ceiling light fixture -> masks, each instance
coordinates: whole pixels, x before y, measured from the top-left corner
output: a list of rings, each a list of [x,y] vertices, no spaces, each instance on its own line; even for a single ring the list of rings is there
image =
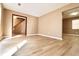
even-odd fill
[[[21,3],[18,3],[18,6],[21,6]]]
[[[74,15],[74,16],[79,14],[79,12],[72,12],[74,13],[70,13],[70,15]]]

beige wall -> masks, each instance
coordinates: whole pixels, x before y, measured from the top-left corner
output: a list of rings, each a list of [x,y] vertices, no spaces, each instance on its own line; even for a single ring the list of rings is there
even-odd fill
[[[0,37],[2,35],[1,32],[1,3],[0,6]]]
[[[38,29],[39,27],[38,32],[40,34],[51,36],[57,37],[61,38],[62,32],[62,22],[58,19],[62,19],[62,15],[59,10],[54,11],[56,12],[50,13],[48,14],[39,18],[39,22]]]
[[[4,9],[4,20],[3,21],[4,25],[2,26],[4,26],[3,31],[4,29],[3,35],[8,36],[12,36],[12,14],[15,14],[25,16],[27,17],[27,34],[36,34],[37,32],[37,17],[32,16],[25,14],[21,14],[23,13],[16,12],[6,9]]]
[[[3,32],[2,29],[2,22],[3,16],[2,18],[3,12],[3,7],[1,3],[0,4],[0,35],[1,37],[3,33],[1,32]]]
[[[70,4],[68,5],[56,10],[49,13],[40,17],[39,16],[39,20],[38,24],[39,22],[38,27],[38,33],[41,34],[54,37],[61,38],[62,38],[62,12],[72,8],[77,7],[79,6],[79,4]]]

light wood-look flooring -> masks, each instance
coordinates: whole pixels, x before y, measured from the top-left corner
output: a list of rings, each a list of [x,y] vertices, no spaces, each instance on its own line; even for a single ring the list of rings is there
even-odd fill
[[[16,52],[13,56],[63,56],[67,55],[68,56],[72,56],[72,55],[74,56],[77,55],[75,56],[79,55],[79,37],[77,36],[78,37],[74,36],[69,36],[65,35],[67,36],[63,36],[63,40],[58,40],[51,38],[49,38],[41,36],[30,36],[26,39],[27,41],[27,42],[21,49]]]

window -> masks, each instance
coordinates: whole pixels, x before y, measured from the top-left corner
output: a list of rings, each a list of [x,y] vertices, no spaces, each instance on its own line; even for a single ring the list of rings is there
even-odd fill
[[[79,19],[75,19],[77,20],[72,20],[72,29],[79,29]]]

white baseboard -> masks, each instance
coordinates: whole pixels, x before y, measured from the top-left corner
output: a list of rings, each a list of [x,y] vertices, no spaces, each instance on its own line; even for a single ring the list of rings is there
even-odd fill
[[[40,34],[36,34],[39,35],[47,37],[56,39],[61,40],[62,40],[62,38],[51,36]]]
[[[41,34],[27,34],[27,36],[29,36],[38,35],[47,37],[56,39],[61,40],[63,39],[61,38],[52,36]],[[19,36],[18,34],[18,36],[6,38],[7,39],[9,39],[14,38]]]
[[[14,38],[19,37],[22,35],[17,35],[12,37],[8,36],[4,36],[5,38],[4,37],[5,40]]]
[[[38,35],[47,37],[56,39],[61,40],[62,40],[62,38],[51,36],[46,35],[42,34],[27,34],[27,36],[29,36]]]
[[[75,36],[79,36],[78,34],[63,34],[66,35]]]

